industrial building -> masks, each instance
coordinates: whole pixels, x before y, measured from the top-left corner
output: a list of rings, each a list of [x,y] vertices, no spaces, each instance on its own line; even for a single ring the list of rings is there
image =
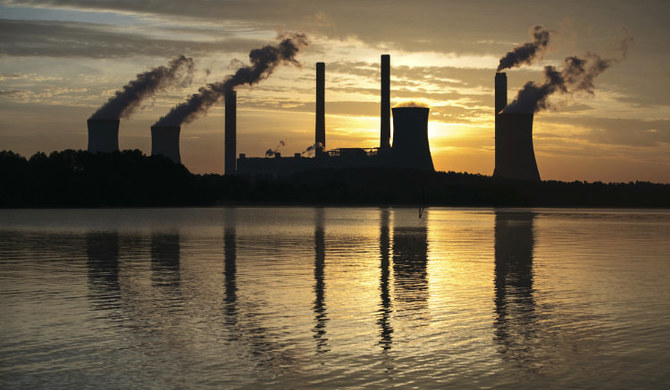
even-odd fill
[[[532,137],[533,113],[511,113],[503,111],[507,105],[507,75],[503,72],[497,72],[495,78],[495,165],[493,177],[518,180],[541,181],[534,153]]]
[[[338,168],[363,168],[378,167],[427,170],[434,171],[428,138],[428,127],[429,107],[390,107],[390,56],[386,54],[381,56],[381,77],[380,146],[373,148],[350,148],[326,149],[325,112],[325,62],[316,63],[316,107],[314,157],[306,157],[299,153],[286,157],[277,152],[271,157],[248,157],[242,152],[236,161],[229,156],[235,156],[235,103],[229,104],[226,98],[226,118],[225,125],[226,139],[225,150],[226,174],[236,174],[252,178],[263,177],[276,177],[313,169]],[[391,137],[390,121],[391,110],[393,115],[393,145],[390,141]]]

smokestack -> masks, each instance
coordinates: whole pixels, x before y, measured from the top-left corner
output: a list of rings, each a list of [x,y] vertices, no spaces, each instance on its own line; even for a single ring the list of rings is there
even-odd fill
[[[495,177],[519,180],[541,181],[534,153],[532,135],[533,113],[503,113],[496,116],[495,159],[495,167],[493,175]]]
[[[226,112],[225,127],[225,154],[224,158],[226,166],[224,173],[227,175],[234,175],[237,171],[237,161],[234,160],[237,155],[237,92],[230,90],[226,92],[225,99],[225,108]]]
[[[225,154],[224,158],[225,162],[225,175],[232,175],[236,174],[236,92],[233,90],[228,90],[225,95]]]
[[[316,62],[316,113],[315,136],[315,154],[318,158],[322,153],[326,145],[325,140],[325,62]]]
[[[392,107],[394,132],[392,152],[394,161],[398,167],[434,171],[434,169],[428,139],[427,127],[428,123],[429,107]]]
[[[498,115],[507,105],[507,78],[506,73],[502,72],[497,72],[495,76],[495,115]]]
[[[88,153],[109,153],[119,151],[118,139],[119,121],[118,119],[87,119],[88,131]]]
[[[181,164],[179,145],[180,126],[151,126],[152,144],[152,156],[157,155],[163,155],[169,158],[177,164]]]
[[[381,111],[380,147],[382,150],[386,150],[390,149],[390,69],[390,55],[384,53],[381,57]]]

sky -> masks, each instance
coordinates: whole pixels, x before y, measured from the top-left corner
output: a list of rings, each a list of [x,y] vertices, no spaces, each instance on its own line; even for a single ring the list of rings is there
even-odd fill
[[[545,2],[530,1],[344,0],[278,1],[152,0],[0,0],[0,148],[29,156],[39,151],[87,148],[87,119],[118,90],[145,70],[167,64],[181,54],[193,59],[195,68],[190,84],[183,82],[156,93],[128,118],[120,120],[119,147],[151,153],[150,126],[206,83],[220,82],[248,62],[250,50],[278,42],[280,34],[304,32],[311,43],[296,55],[301,65],[283,64],[267,79],[253,86],[237,87],[237,152],[259,157],[284,142],[279,151],[286,155],[301,152],[314,142],[315,62],[326,62],[326,148],[379,146],[380,54],[391,54],[391,104],[418,100],[430,105],[429,139],[436,170],[492,175],[494,167],[493,81],[500,58],[513,48],[530,40],[530,28],[540,24],[552,32],[547,50],[532,64],[507,71],[510,101],[527,81],[542,82],[545,65],[559,66],[565,57],[596,52],[604,58],[621,58],[620,42],[627,37],[634,39],[625,57],[596,78],[594,93],[556,94],[549,99],[550,108],[535,114],[533,140],[538,167],[543,180],[625,182],[637,180],[670,183],[670,37],[670,2],[646,0],[605,0]],[[224,173],[224,104],[217,104],[203,116],[181,127],[181,161],[192,173]]]

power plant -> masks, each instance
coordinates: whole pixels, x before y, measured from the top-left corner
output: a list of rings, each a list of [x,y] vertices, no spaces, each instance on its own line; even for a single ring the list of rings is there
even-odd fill
[[[119,127],[119,119],[87,119],[88,133],[88,147],[87,149],[89,153],[109,153],[119,151],[118,135]]]
[[[505,72],[497,72],[495,78],[495,165],[493,177],[518,180],[535,181],[541,181],[534,153],[532,137],[533,113],[518,113],[504,112],[507,105],[507,78]]]
[[[427,134],[429,107],[396,107],[392,109],[394,130],[392,147],[390,140],[391,136],[390,121],[391,110],[390,105],[390,56],[386,54],[381,56],[381,91],[380,146],[372,148],[341,148],[326,150],[325,115],[325,63],[321,62],[316,63],[316,87],[315,144],[307,149],[315,152],[315,158],[304,157],[302,153],[296,153],[290,157],[282,157],[280,153],[272,153],[273,158],[252,158],[243,153],[238,158],[236,171],[226,170],[226,174],[236,174],[249,177],[277,177],[311,169],[338,168],[378,167],[416,169],[434,171]],[[228,134],[228,104],[226,104],[226,134]],[[228,143],[226,143],[226,167],[228,167]],[[234,111],[229,114],[234,117]]]
[[[240,175],[252,178],[259,177],[277,177],[311,169],[380,167],[434,171],[428,136],[429,107],[411,106],[390,107],[390,55],[384,53],[381,57],[380,82],[380,140],[378,148],[346,148],[326,149],[325,101],[325,62],[316,62],[315,131],[314,144],[301,153],[284,157],[276,151],[270,149],[266,157],[248,157],[241,152],[238,159],[236,144],[236,91],[231,87],[224,92],[225,110],[225,145],[224,149],[225,175]],[[507,77],[505,72],[497,72],[495,78],[495,162],[494,177],[518,180],[541,181],[534,153],[532,135],[533,113],[518,112],[507,104]],[[92,153],[106,153],[118,151],[119,119],[88,119],[88,151]],[[151,155],[165,155],[177,164],[181,163],[180,150],[180,125],[163,125],[160,121],[151,127],[152,145]],[[314,157],[305,157],[306,152],[314,152]],[[393,126],[393,135],[391,131],[391,113]]]
[[[151,126],[152,144],[152,148],[151,155],[163,155],[169,158],[177,164],[181,164],[179,145],[180,126]]]

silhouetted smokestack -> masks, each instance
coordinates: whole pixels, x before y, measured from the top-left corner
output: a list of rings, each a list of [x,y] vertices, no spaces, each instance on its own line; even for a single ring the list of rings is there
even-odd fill
[[[428,139],[427,126],[428,122],[429,108],[425,107],[392,107],[393,116],[394,134],[392,151],[394,160],[396,165],[401,168],[423,169],[433,171],[434,169]]]
[[[230,90],[225,93],[225,154],[224,158],[225,162],[225,175],[232,175],[236,174],[236,91]]]
[[[100,152],[105,153],[111,153],[119,150],[118,140],[119,120],[117,119],[87,119],[88,131],[88,153],[96,153]]]
[[[532,135],[533,113],[503,113],[496,116],[495,159],[495,167],[493,176],[496,177],[519,180],[541,181],[534,153]]]
[[[495,115],[497,115],[504,109],[507,104],[507,78],[506,73],[502,72],[498,72],[495,76]]]
[[[387,151],[390,147],[390,71],[390,55],[384,53],[381,57],[381,116],[380,127],[381,125],[380,134],[380,148]]]
[[[315,153],[317,157],[321,155],[325,147],[326,142],[325,137],[325,63],[321,62],[316,62],[316,113],[315,136],[315,142],[316,148]]]
[[[181,165],[179,142],[180,126],[151,126],[152,144],[152,155],[163,155],[169,158],[174,162]]]

